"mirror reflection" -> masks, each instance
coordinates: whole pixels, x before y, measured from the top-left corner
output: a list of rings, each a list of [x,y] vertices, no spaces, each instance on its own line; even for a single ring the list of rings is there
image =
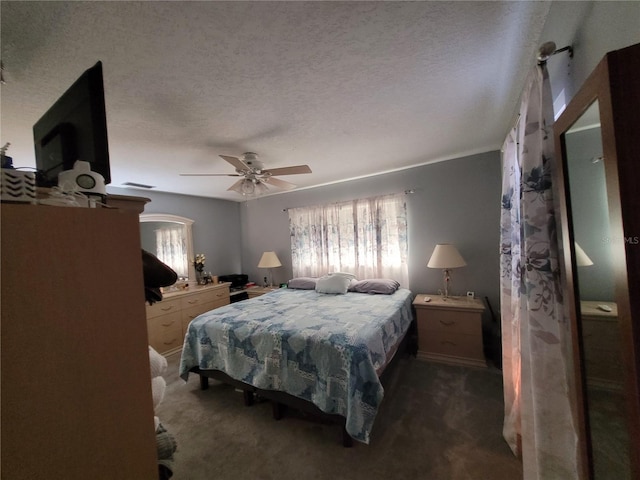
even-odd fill
[[[194,221],[184,217],[162,214],[142,214],[140,218],[140,228],[142,248],[158,257],[161,261],[169,266],[177,273],[180,280],[185,281],[196,278],[189,258],[193,258],[193,252],[191,228]]]
[[[585,392],[595,478],[630,478],[629,449],[629,440],[626,427],[626,407],[623,388],[621,346],[615,299],[614,274],[604,162],[598,103],[596,100],[564,136],[565,143],[576,260],[576,286],[579,299],[579,321],[581,325]]]

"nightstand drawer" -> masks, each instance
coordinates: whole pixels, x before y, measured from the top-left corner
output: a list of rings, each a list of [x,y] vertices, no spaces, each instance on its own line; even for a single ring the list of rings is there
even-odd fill
[[[472,313],[462,314],[458,311],[453,311],[437,310],[437,314],[435,310],[420,310],[418,313],[418,320],[424,330],[433,331],[448,332],[454,334],[462,334],[477,335],[482,334],[480,330],[481,326],[480,322],[474,321],[474,317],[480,318],[480,315]]]
[[[619,351],[610,351],[595,348],[585,351],[585,368],[587,379],[600,379],[621,384],[623,380],[623,366],[621,356]]]
[[[619,352],[620,346],[620,340],[619,336],[618,323],[616,319],[611,320],[609,319],[595,319],[583,316],[582,319],[582,336],[585,349],[596,348],[612,352]]]
[[[461,334],[454,334],[449,332],[435,331],[429,331],[425,338],[419,337],[420,350],[424,350],[435,354],[474,359],[484,361],[482,346],[475,335]]]

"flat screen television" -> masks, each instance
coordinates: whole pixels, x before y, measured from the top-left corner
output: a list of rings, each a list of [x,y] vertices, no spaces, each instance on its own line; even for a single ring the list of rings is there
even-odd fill
[[[38,121],[33,127],[36,162],[36,177],[38,186],[49,187],[57,185],[59,172],[72,169],[77,159],[90,163],[91,170],[102,175],[106,184],[111,183],[110,170],[102,66],[102,62],[97,62],[94,66],[84,72]]]

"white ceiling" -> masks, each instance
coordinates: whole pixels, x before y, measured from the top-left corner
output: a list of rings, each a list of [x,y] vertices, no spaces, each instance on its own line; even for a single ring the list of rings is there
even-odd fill
[[[218,156],[257,152],[267,169],[307,163],[314,173],[281,177],[305,188],[500,148],[515,112],[526,75],[533,65],[550,2],[118,2],[15,2],[1,1],[2,53],[5,83],[2,87],[1,143],[12,142],[8,153],[16,166],[35,166],[32,126],[81,73],[99,60],[103,62],[112,180],[113,187],[132,182],[153,185],[155,190],[243,201],[244,197],[226,190],[236,179],[225,177],[181,177],[178,173],[233,173],[233,167]]]

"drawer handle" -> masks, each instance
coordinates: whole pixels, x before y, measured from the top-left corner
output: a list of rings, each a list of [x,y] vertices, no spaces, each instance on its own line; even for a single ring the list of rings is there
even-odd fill
[[[216,295],[219,297],[225,296],[225,293],[220,293]]]
[[[456,322],[455,321],[451,321],[439,320],[440,323],[447,326],[455,325]]]
[[[199,303],[199,299],[194,299],[196,300],[188,301],[189,304],[195,304]]]
[[[163,342],[164,345],[170,345],[176,342],[177,339],[175,338],[173,339],[169,342]]]
[[[176,322],[172,321],[169,323],[163,323],[162,326],[167,327],[175,323]]]
[[[450,341],[442,341],[441,344],[444,345],[456,346],[458,345],[454,342]]]
[[[168,311],[174,308],[173,306],[167,306],[163,307],[159,307],[164,311]]]

